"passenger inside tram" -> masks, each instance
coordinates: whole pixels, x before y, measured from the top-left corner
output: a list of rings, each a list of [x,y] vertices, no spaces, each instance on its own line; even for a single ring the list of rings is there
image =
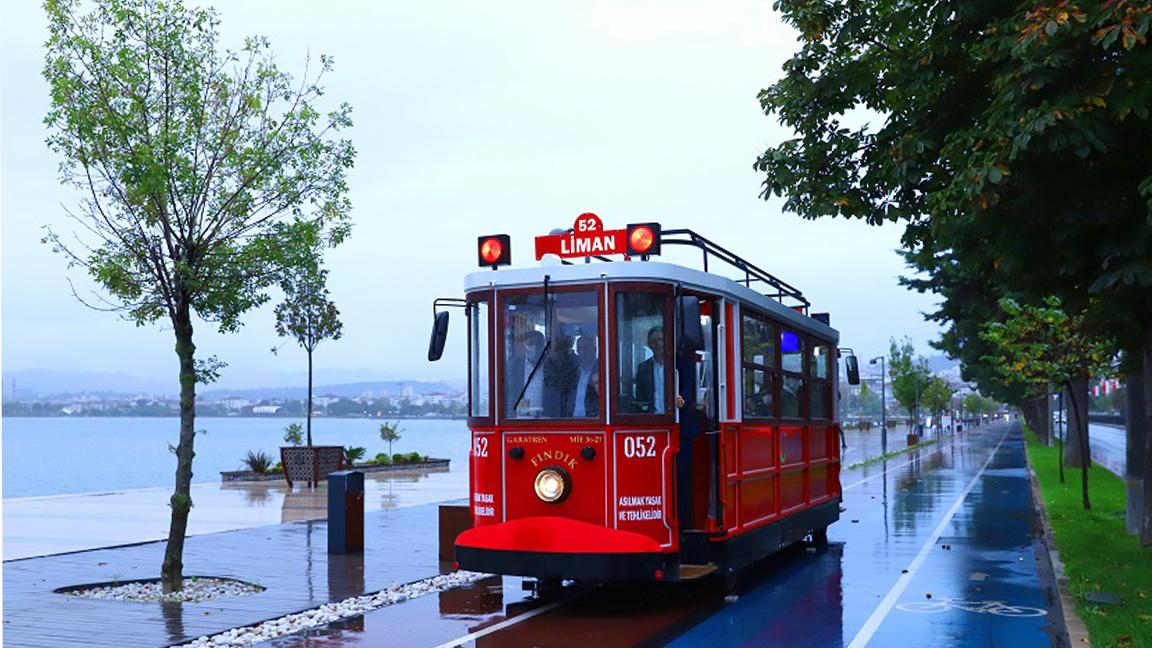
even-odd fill
[[[590,340],[581,344],[592,346],[592,359],[596,356],[594,332],[598,330],[599,306],[595,292],[590,291],[560,292],[549,296],[547,309],[541,293],[517,295],[509,298],[506,307],[504,406],[505,416],[510,419],[591,417],[599,414],[599,375],[590,374],[585,377],[583,396],[585,407],[577,409],[577,394],[581,380],[581,360],[573,350],[586,336]],[[593,402],[590,410],[588,405],[589,393]],[[594,389],[587,389],[590,382]]]
[[[540,408],[543,400],[543,382],[537,379],[528,382],[534,367],[544,349],[544,335],[539,330],[522,328],[514,334],[512,342],[508,345],[509,355],[506,365],[507,373],[505,384],[507,393],[511,396],[507,399],[510,417],[529,412],[534,408]],[[520,401],[518,405],[514,402],[518,396]]]
[[[597,337],[586,333],[577,340],[577,351],[578,373],[574,398],[574,406],[573,417],[593,417],[598,416],[599,404],[599,360],[597,354]]]
[[[576,385],[579,373],[578,362],[573,349],[573,337],[561,334],[554,337],[543,367],[543,417],[548,418],[565,418],[573,416]]]

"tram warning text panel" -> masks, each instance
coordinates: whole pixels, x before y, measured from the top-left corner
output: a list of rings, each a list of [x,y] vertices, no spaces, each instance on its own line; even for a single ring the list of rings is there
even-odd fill
[[[614,528],[642,534],[653,538],[663,546],[670,546],[673,542],[670,517],[672,492],[669,487],[672,451],[667,430],[640,431],[618,431],[613,433],[613,467],[615,490],[611,508]]]

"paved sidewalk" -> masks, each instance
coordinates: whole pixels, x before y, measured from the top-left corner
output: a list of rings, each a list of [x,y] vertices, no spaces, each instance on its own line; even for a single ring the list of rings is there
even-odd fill
[[[260,584],[268,589],[260,594],[206,603],[150,604],[84,599],[54,593],[54,589],[82,584],[158,577],[165,543],[157,542],[6,561],[3,565],[4,603],[4,633],[7,646],[159,646],[177,644],[208,635],[434,575],[442,570],[437,558],[437,503],[366,512],[364,554],[331,557],[327,553],[327,523],[321,519],[189,536],[185,551],[185,575],[223,576]],[[846,430],[845,466],[880,454],[880,431]],[[289,501],[273,488],[267,499],[246,500],[253,521],[265,520],[263,508],[275,515],[288,515]],[[82,517],[85,527],[97,523],[91,507],[111,507],[115,513],[119,499],[90,499]],[[314,494],[291,506],[306,515],[324,516],[323,506]],[[120,512],[124,518],[159,515],[157,505],[128,508]],[[79,542],[91,542],[89,531],[78,532],[70,513],[57,519],[62,525],[72,520],[71,534],[79,537]],[[889,451],[906,448],[903,430],[889,433]],[[28,530],[13,529],[6,510],[6,533],[29,534]],[[228,523],[244,523],[231,520],[244,511],[229,512]]]
[[[9,560],[166,539],[169,527],[171,486],[102,493],[7,499],[3,503],[3,559]],[[189,522],[188,535],[193,536],[275,524],[324,519],[327,513],[327,490],[325,481],[315,490],[298,485],[292,490],[282,481],[195,484],[191,487],[194,506]],[[375,472],[365,474],[365,510],[392,509],[466,497],[468,492],[467,465],[463,469]]]
[[[152,647],[170,645],[393,586],[440,574],[437,552],[437,504],[366,513],[364,554],[327,555],[327,522],[315,521],[266,526],[187,538],[184,575],[219,575],[257,583],[268,589],[259,594],[205,603],[151,604],[85,599],[53,593],[58,588],[90,583],[158,577],[165,543],[155,543],[4,562],[4,645],[28,647],[83,646]]]

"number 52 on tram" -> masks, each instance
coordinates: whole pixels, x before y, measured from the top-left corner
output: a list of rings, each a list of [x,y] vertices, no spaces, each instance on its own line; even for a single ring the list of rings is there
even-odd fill
[[[809,303],[800,291],[690,230],[664,230],[654,222],[607,231],[595,214],[582,214],[569,231],[536,238],[536,259],[550,257],[551,265],[494,271],[511,263],[511,244],[506,235],[482,236],[477,242],[480,271],[467,276],[464,299],[437,299],[429,360],[442,356],[450,305],[465,309],[468,333],[471,527],[455,539],[457,567],[480,572],[582,581],[687,580],[715,572],[726,576],[808,535],[820,541],[840,513],[840,429],[836,419],[838,336],[826,315],[808,313]],[[703,270],[650,260],[674,244],[701,250]],[[849,381],[858,382],[856,357],[845,356]],[[709,265],[736,271],[736,280],[709,271]]]

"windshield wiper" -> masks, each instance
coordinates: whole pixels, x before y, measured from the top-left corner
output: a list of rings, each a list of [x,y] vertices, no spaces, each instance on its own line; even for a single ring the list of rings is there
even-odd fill
[[[550,275],[544,275],[544,290],[543,295],[545,310],[545,332],[546,342],[534,364],[511,410],[515,411],[519,406],[525,395],[528,388],[538,371],[549,349],[552,342],[551,329],[551,319],[552,311],[549,301],[549,287]]]

